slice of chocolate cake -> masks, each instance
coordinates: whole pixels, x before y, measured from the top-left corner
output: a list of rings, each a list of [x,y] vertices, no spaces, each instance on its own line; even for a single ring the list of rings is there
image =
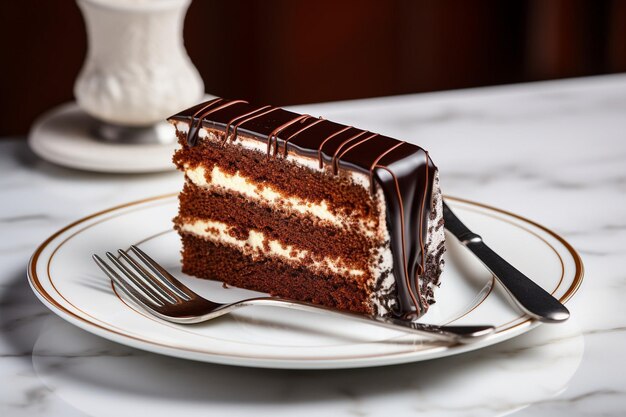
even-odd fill
[[[433,290],[439,284],[444,246],[442,203],[437,170],[426,151],[415,145],[352,127],[270,106],[257,106],[241,100],[215,99],[188,109],[170,118],[182,147],[175,153],[174,162],[185,173],[186,183],[180,195],[179,213],[174,222],[183,242],[182,261],[184,272],[202,278],[214,279],[235,286],[362,313],[411,317],[422,315],[434,301]]]

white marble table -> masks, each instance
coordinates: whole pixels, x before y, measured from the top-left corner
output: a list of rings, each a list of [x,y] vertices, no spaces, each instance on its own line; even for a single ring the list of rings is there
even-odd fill
[[[248,369],[191,362],[159,356],[115,344],[82,331],[54,316],[32,294],[25,277],[26,262],[38,243],[59,228],[77,218],[115,204],[177,190],[182,180],[177,173],[137,176],[92,174],[57,167],[37,159],[27,148],[25,140],[0,140],[0,416],[121,416],[150,415],[307,416],[496,416],[514,412],[520,416],[623,416],[626,412],[626,220],[626,75],[593,78],[305,106],[301,110],[420,143],[429,150],[440,169],[442,186],[448,194],[468,198],[513,211],[551,227],[571,241],[582,255],[587,269],[584,283],[569,305],[573,316],[565,325],[544,325],[518,338],[473,353],[421,363],[370,369],[313,372]]]

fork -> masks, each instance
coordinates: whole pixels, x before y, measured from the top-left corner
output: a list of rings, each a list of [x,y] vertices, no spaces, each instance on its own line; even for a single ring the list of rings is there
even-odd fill
[[[254,305],[284,307],[313,312],[329,312],[337,316],[365,323],[408,332],[447,342],[466,344],[480,340],[494,332],[494,327],[487,325],[459,326],[442,326],[420,323],[412,320],[353,313],[291,299],[275,297],[260,297],[250,298],[231,303],[217,303],[202,297],[187,287],[138,247],[131,245],[128,251],[118,249],[119,259],[112,252],[107,252],[108,263],[95,253],[92,257],[96,263],[124,294],[149,313],[165,321],[182,324],[198,323],[211,320],[240,308]]]

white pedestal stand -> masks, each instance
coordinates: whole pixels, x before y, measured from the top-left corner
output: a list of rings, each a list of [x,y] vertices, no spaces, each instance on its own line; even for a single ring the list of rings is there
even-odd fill
[[[75,85],[76,103],[69,103],[51,110],[34,123],[29,136],[29,143],[34,152],[43,158],[58,164],[80,169],[108,172],[151,172],[172,169],[171,156],[176,145],[173,128],[164,122],[165,118],[198,102],[203,96],[203,82],[185,51],[182,38],[183,19],[191,0],[77,0],[86,21],[89,47],[86,61]]]

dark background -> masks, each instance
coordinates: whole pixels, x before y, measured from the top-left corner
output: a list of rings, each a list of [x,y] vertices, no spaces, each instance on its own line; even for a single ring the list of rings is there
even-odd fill
[[[185,24],[185,42],[189,54],[203,76],[207,92],[230,98],[244,98],[256,102],[282,105],[502,84],[626,71],[626,1],[622,0],[340,0],[195,0],[190,7]],[[86,45],[84,23],[75,2],[67,0],[14,0],[0,2],[0,44],[2,55],[0,86],[0,136],[25,134],[35,117],[56,104],[71,100],[74,81],[85,57]]]

